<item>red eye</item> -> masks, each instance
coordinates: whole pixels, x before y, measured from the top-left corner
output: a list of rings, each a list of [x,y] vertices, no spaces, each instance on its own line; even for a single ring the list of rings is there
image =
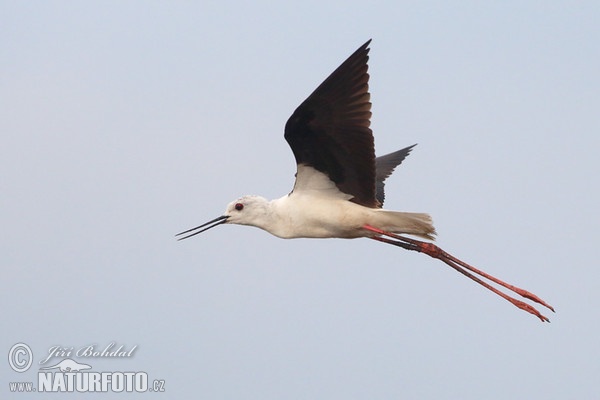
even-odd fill
[[[245,206],[241,203],[236,203],[235,205],[235,209],[239,211],[241,211],[244,207]]]

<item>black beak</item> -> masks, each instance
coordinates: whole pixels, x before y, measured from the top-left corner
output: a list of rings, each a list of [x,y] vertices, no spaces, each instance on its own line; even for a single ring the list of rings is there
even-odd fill
[[[194,236],[203,232],[218,225],[226,223],[228,216],[223,215],[212,220],[199,226],[193,228],[177,234],[176,236],[184,235],[190,232],[187,236],[180,237],[176,240],[182,240]],[[205,228],[203,227],[208,226]]]

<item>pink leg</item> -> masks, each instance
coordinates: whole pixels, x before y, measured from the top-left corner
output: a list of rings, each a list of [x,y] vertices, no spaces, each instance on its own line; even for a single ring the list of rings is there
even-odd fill
[[[372,239],[401,247],[405,249],[424,253],[434,258],[439,259],[454,269],[510,302],[517,307],[534,315],[544,322],[549,322],[548,318],[544,316],[536,309],[527,303],[511,297],[500,291],[467,271],[468,270],[508,289],[528,299],[538,303],[548,308],[554,312],[552,307],[537,296],[523,289],[513,286],[480,270],[475,268],[451,255],[432,243],[421,241],[384,231],[366,224],[364,228],[375,233],[393,238],[393,240],[378,236],[370,237]]]

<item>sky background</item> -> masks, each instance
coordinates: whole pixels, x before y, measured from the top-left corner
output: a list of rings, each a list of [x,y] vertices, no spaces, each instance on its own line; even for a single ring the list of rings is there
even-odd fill
[[[600,279],[597,250],[599,236],[600,12],[599,2],[376,2],[310,1],[194,2],[127,1],[79,2],[0,1],[0,355],[0,398],[65,398],[61,395],[9,394],[8,381],[35,381],[40,361],[52,346],[102,348],[112,342],[137,350],[131,359],[74,358],[92,365],[94,371],[146,371],[151,379],[165,379],[166,392],[145,397],[216,399],[421,399],[596,398],[600,373]],[[381,155],[415,143],[419,144],[386,184],[386,208],[432,214],[440,247],[498,277],[538,294],[557,309],[546,325],[431,258],[368,240],[281,240],[253,227],[223,226],[179,243],[173,235],[220,215],[228,202],[245,193],[277,198],[291,191],[295,170],[294,158],[283,137],[283,126],[294,109],[348,56],[371,37],[370,80],[376,150]],[[34,366],[26,373],[15,373],[6,362],[9,348],[20,341],[31,346]]]

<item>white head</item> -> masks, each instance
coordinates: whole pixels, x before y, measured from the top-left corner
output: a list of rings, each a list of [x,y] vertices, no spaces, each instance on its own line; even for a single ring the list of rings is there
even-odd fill
[[[228,204],[224,214],[208,222],[196,227],[177,234],[176,236],[187,234],[177,240],[185,239],[203,232],[218,225],[232,223],[232,224],[247,225],[263,228],[266,221],[269,210],[269,201],[261,196],[251,195],[245,195],[233,201]]]

